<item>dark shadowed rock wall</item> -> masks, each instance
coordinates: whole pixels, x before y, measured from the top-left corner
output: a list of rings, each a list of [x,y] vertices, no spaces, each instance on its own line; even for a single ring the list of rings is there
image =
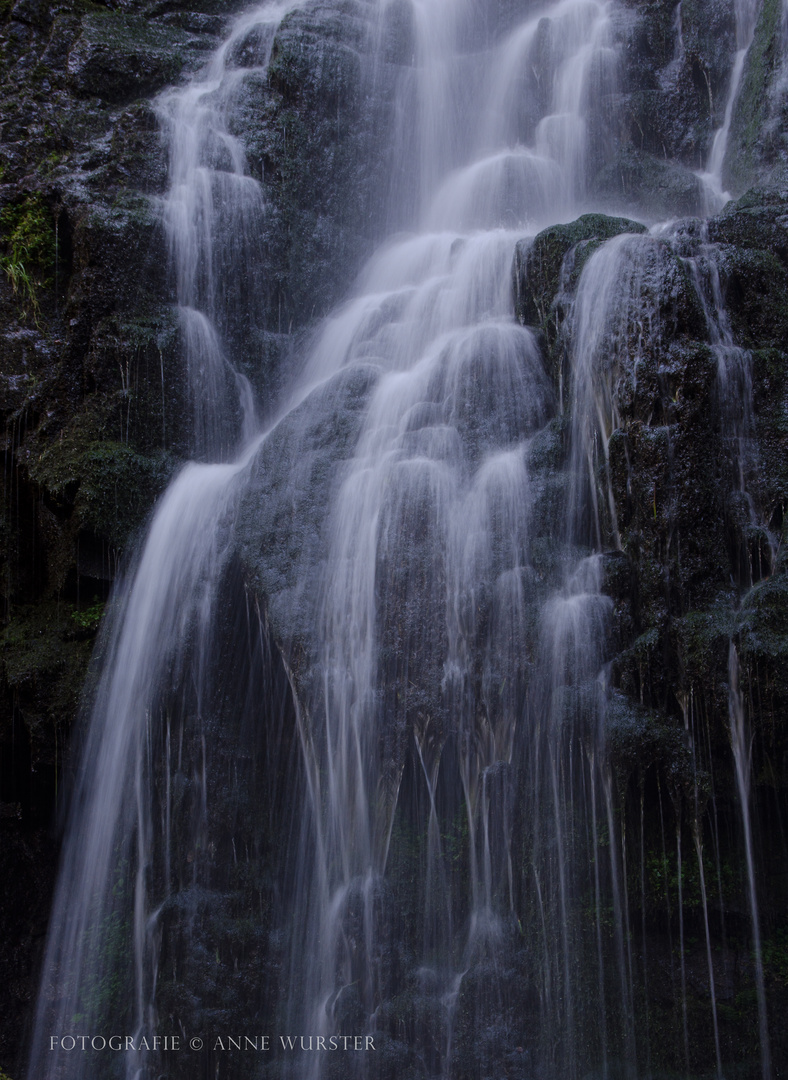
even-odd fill
[[[682,1039],[671,955],[680,933],[676,839],[682,837],[686,861],[682,917],[686,938],[690,1072],[713,1060],[701,897],[692,830],[707,831],[704,858],[714,885],[709,905],[715,963],[724,974],[716,992],[723,1059],[757,1058],[757,1016],[752,988],[752,949],[730,726],[731,684],[737,678],[752,743],[752,803],[765,956],[765,979],[773,1016],[780,1016],[786,1002],[783,950],[786,902],[785,841],[788,681],[786,525],[788,444],[786,196],[779,187],[751,190],[704,226],[696,218],[682,221],[675,239],[653,241],[634,290],[637,302],[608,343],[610,384],[616,417],[609,443],[609,479],[617,510],[618,550],[612,521],[607,521],[606,591],[614,601],[615,620],[608,732],[623,828],[632,932],[641,963],[649,955],[650,1002],[643,986],[636,994],[635,1013],[651,1034],[652,1065],[682,1072]],[[540,327],[552,376],[568,385],[567,350],[572,348],[572,313],[580,267],[611,234],[633,231],[633,223],[589,214],[571,225],[557,226],[518,246],[514,268],[515,304],[520,321]],[[699,241],[715,243],[723,297],[735,342],[750,351],[753,407],[748,488],[766,528],[757,526],[733,473],[737,468],[708,323],[690,272]],[[781,1075],[787,1050],[780,1020],[771,1022],[776,1075]],[[545,487],[560,455],[566,428],[557,424],[555,447],[538,484]],[[745,385],[735,390],[734,409],[744,409]],[[739,659],[739,673],[731,668],[731,642]]]

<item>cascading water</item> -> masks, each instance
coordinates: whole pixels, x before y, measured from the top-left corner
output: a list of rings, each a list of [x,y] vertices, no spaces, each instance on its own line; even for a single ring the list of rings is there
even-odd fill
[[[84,1058],[73,1060],[60,1048],[47,1051],[48,1032],[70,1028],[75,1018],[96,1028],[123,997],[134,1003],[120,1012],[137,1038],[150,1034],[157,1026],[155,998],[161,931],[158,922],[170,890],[172,826],[170,719],[173,711],[170,688],[200,719],[209,685],[210,643],[218,593],[229,557],[238,478],[249,461],[249,451],[232,464],[188,465],[175,480],[159,506],[133,573],[116,591],[115,611],[106,630],[108,655],[95,696],[50,929],[46,969],[56,988],[42,993],[35,1026],[29,1076],[92,1076],[96,1063]],[[264,71],[276,29],[291,5],[272,5],[241,19],[204,74],[183,91],[167,94],[160,102],[165,127],[171,131],[171,186],[164,213],[173,259],[194,425],[196,456],[226,457],[256,426],[250,384],[230,365],[220,334],[234,310],[226,270],[248,260],[252,263],[262,208],[261,187],[243,173],[241,145],[226,130],[221,112],[245,70],[232,70],[232,50],[255,32],[255,59]],[[161,821],[156,821],[154,757],[167,724],[167,787]],[[204,736],[196,818],[198,834],[207,815]],[[149,1075],[144,1053],[126,1055],[125,1076]],[[163,859],[159,904],[149,895],[155,864]],[[114,968],[121,954],[128,968],[117,986]],[[164,852],[157,838],[163,826]],[[182,767],[182,740],[177,769]]]
[[[263,472],[272,502],[284,489],[283,516],[296,515],[305,478],[332,428],[331,404],[355,393],[358,428],[332,475],[331,495],[304,527],[292,558],[299,580],[270,602],[280,638],[298,754],[300,820],[287,827],[276,915],[260,901],[259,921],[279,919],[274,1005],[281,1030],[315,1039],[387,1032],[417,1075],[452,1077],[505,1068],[519,1077],[637,1076],[646,1051],[636,1020],[636,996],[647,981],[629,921],[627,850],[607,737],[613,606],[604,581],[621,545],[609,442],[620,421],[616,384],[626,366],[635,386],[667,305],[664,275],[677,272],[671,237],[627,233],[578,253],[564,334],[569,392],[558,401],[537,334],[512,318],[511,265],[516,241],[588,209],[588,176],[616,142],[617,8],[591,0],[558,0],[487,41],[484,4],[428,0],[407,6],[411,60],[395,78],[388,223],[418,231],[383,244],[360,274],[353,296],[320,326],[286,406],[261,435],[249,383],[236,371],[260,329],[258,247],[267,204],[228,119],[249,75],[264,76],[282,20],[309,1],[265,5],[240,19],[204,73],[157,103],[170,150],[170,191],[164,206],[194,415],[195,458],[221,463],[186,466],[158,507],[135,569],[116,597],[64,855],[30,1065],[29,1079],[96,1076],[93,1058],[48,1049],[49,1034],[123,1021],[138,1040],[176,1021],[184,1037],[198,1006],[164,999],[161,970],[178,983],[176,938],[206,962],[204,898],[216,884],[211,788],[218,698],[215,645],[238,550],[238,520],[258,497],[250,478]],[[722,395],[736,351],[698,245],[689,258],[719,364]],[[274,1076],[319,1077],[336,1068],[309,1044],[276,1064]],[[752,20],[742,16],[722,149],[713,148],[708,174],[718,180]],[[368,5],[371,86],[386,67],[374,51],[390,5]],[[136,1053],[125,1057],[126,1076],[154,1077],[164,1070],[161,1057]],[[747,489],[744,432],[736,430],[742,493]],[[217,1059],[215,1076],[252,1075]],[[241,865],[233,822],[227,826],[234,867]],[[358,1058],[353,1075],[372,1075],[378,1066]],[[294,630],[296,608],[310,615]]]
[[[386,947],[376,932],[386,900],[385,868],[404,783],[411,799],[423,800],[429,840],[425,868],[423,996],[438,1018],[430,1067],[450,1076],[457,999],[470,972],[483,999],[496,996],[495,976],[516,918],[507,812],[519,708],[528,679],[521,643],[538,607],[530,532],[528,460],[530,441],[556,410],[535,338],[511,321],[509,273],[513,245],[526,220],[542,222],[576,207],[583,191],[590,108],[611,89],[615,59],[607,10],[596,4],[561,3],[545,18],[530,20],[494,51],[510,81],[498,80],[481,115],[498,119],[494,130],[458,118],[439,143],[440,163],[429,155],[422,178],[425,228],[420,236],[389,247],[366,269],[357,299],[331,321],[311,360],[315,371],[373,363],[381,370],[329,523],[329,552],[318,619],[322,635],[316,661],[322,686],[310,715],[323,717],[306,748],[313,791],[322,776],[324,790],[315,811],[321,826],[314,873],[312,968],[300,986],[317,997],[292,1020],[322,1036],[341,1027],[349,996],[367,1017],[392,993],[376,958]],[[590,570],[573,579],[549,610],[545,632],[554,641],[544,660],[547,702],[559,697],[564,678],[593,681],[602,663],[598,653],[585,654],[586,635],[604,624],[605,601]],[[414,80],[421,91],[415,116],[428,130],[452,80],[484,77],[485,66],[462,58],[452,34],[472,40],[474,11],[459,6],[449,18],[438,5],[425,5],[416,21],[417,54],[435,75],[417,73],[402,89],[408,98]],[[533,128],[534,148],[507,143],[519,126],[511,87],[531,65],[537,45],[552,57],[542,115]],[[450,805],[463,814],[468,846],[467,897],[453,896],[438,822]],[[571,979],[557,970],[551,1022],[574,1006]],[[549,781],[535,763],[535,783],[553,789],[556,836],[562,834],[562,801],[555,759]],[[561,881],[561,911],[544,915],[564,923],[563,969],[570,964],[566,883]],[[562,754],[559,720],[533,755]],[[467,929],[450,932],[458,905]],[[553,905],[555,881],[545,884],[545,905]],[[447,180],[429,182],[453,164]],[[544,965],[556,966],[549,948]]]
[[[706,169],[700,175],[705,192],[707,214],[720,210],[731,197],[723,188],[723,172],[734,109],[741,84],[746,58],[753,40],[761,0],[736,0],[734,7],[736,30],[736,52],[732,69],[722,125],[715,133]]]

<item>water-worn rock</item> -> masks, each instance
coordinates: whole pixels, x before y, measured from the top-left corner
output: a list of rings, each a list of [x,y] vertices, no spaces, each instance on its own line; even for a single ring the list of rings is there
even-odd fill
[[[156,24],[142,16],[122,15],[108,11],[84,16],[81,21],[80,35],[68,53],[67,68],[70,85],[78,95],[98,97],[107,102],[119,103],[150,95],[179,78],[184,71],[193,70],[206,59],[206,54],[215,44],[211,36],[190,34],[177,26]]]
[[[628,146],[619,153],[615,159],[596,175],[592,183],[593,191],[602,204],[619,210],[626,209],[632,213],[647,212],[650,218],[661,220],[672,217],[694,216],[702,212],[704,204],[704,194],[702,182],[694,171],[674,161],[667,161],[653,154]]]
[[[725,95],[730,73],[730,58],[735,50],[735,25],[732,1],[683,2],[679,8],[669,0],[649,0],[644,4],[627,3],[633,18],[622,29],[624,52],[622,118],[627,140],[635,151],[678,162],[695,169],[701,168],[708,155],[714,130],[722,123]]]
[[[238,527],[241,555],[247,573],[266,601],[274,637],[284,649],[297,676],[307,676],[298,661],[311,645],[317,610],[316,575],[327,554],[327,539],[323,532],[326,522],[326,512],[335,497],[345,461],[352,455],[359,433],[363,410],[380,371],[370,365],[342,370],[325,386],[320,386],[267,437],[257,452],[240,510]],[[283,472],[281,462],[288,462],[292,467]]]
[[[552,226],[538,234],[533,241],[527,240],[518,242],[515,253],[513,276],[516,315],[521,324],[547,327],[550,320],[550,311],[560,292],[562,268],[567,254],[582,241],[595,241],[600,242],[623,233],[646,233],[646,226],[634,220],[594,213],[584,215],[570,224]]]

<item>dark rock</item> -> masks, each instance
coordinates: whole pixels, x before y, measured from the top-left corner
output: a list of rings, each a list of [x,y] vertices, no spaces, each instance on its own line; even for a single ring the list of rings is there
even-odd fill
[[[51,14],[50,5],[42,0],[17,0],[11,11],[11,19],[42,29],[47,29],[51,21]]]
[[[643,152],[639,152],[630,147],[620,153],[616,159],[597,174],[592,185],[596,195],[612,208],[623,207],[635,212],[645,212],[657,219],[698,215],[703,211],[704,195],[702,182],[696,174],[682,165]]]
[[[157,26],[144,18],[107,13],[84,16],[81,23],[81,35],[69,53],[67,69],[72,86],[77,94],[100,97],[109,102],[122,102],[149,95],[175,80],[182,71],[195,68],[203,58],[202,50],[211,45],[210,39],[194,38],[172,26]]]
[[[721,214],[711,219],[708,224],[709,238],[712,242],[733,245],[770,252],[777,256],[784,264],[788,265],[788,193],[778,188],[755,188],[748,191],[737,200],[728,204]]]
[[[704,4],[693,0],[681,4],[680,39],[676,5],[669,0],[649,0],[643,4],[627,4],[638,14],[624,34],[624,80],[626,92],[622,107],[624,129],[631,148],[665,159],[672,159],[692,169],[701,169],[708,158],[713,133],[722,123],[731,59],[735,50],[735,23],[732,3],[724,0]]]
[[[735,341],[746,347],[782,347],[788,338],[788,269],[772,251],[724,245],[720,248],[720,267],[722,278],[724,299]]]
[[[586,214],[570,224],[552,226],[536,236],[533,241],[524,240],[517,243],[513,271],[513,280],[516,315],[521,324],[548,326],[551,308],[558,294],[562,264],[569,251],[583,240],[605,240],[625,232],[642,233],[646,231],[646,225],[628,219],[608,217],[602,214]]]

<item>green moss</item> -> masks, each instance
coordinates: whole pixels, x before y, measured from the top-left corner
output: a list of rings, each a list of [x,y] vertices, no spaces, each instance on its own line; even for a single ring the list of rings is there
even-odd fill
[[[518,243],[515,257],[514,276],[517,316],[521,323],[543,325],[547,324],[552,304],[558,291],[561,269],[565,257],[571,249],[582,242],[595,240],[599,243],[622,233],[642,233],[647,231],[645,225],[625,218],[609,217],[603,214],[596,213],[583,215],[569,224],[553,226],[538,234],[533,241],[522,241]]]
[[[107,440],[90,442],[85,445],[73,436],[50,446],[31,468],[31,476],[64,508],[72,507],[77,514],[79,527],[121,550],[145,519],[155,499],[164,488],[173,472],[174,460],[166,451],[150,457],[141,455],[125,444]]]
[[[764,0],[751,46],[748,52],[742,84],[733,114],[728,151],[725,163],[724,181],[740,191],[756,178],[767,151],[763,143],[764,129],[768,115],[771,96],[767,90],[781,61],[780,43],[781,39],[780,24],[782,17],[782,5],[780,0]]]
[[[96,630],[102,618],[105,606],[104,602],[96,599],[91,605],[75,610],[71,614],[71,619],[80,629],[91,631]]]
[[[56,246],[54,224],[51,210],[40,193],[34,193],[7,207],[0,214],[0,234],[3,252],[0,256],[0,265],[11,283],[13,290],[25,307],[37,317],[39,310],[39,290],[51,287],[53,279],[56,259]]]

